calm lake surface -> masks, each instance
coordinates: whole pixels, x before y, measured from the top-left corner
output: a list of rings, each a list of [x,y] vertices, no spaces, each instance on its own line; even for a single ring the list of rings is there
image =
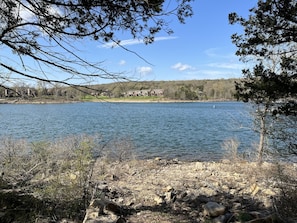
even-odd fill
[[[200,102],[195,103],[85,103],[63,104],[0,104],[0,136],[3,137],[23,138],[32,141],[51,140],[79,134],[85,134],[89,135],[100,134],[106,141],[117,138],[126,138],[132,140],[139,157],[144,158],[156,157],[173,158],[196,160],[214,160],[222,157],[223,153],[221,144],[227,139],[236,138],[240,143],[239,149],[242,151],[249,150],[254,142],[258,141],[257,134],[252,131],[253,124],[248,105],[240,102]]]

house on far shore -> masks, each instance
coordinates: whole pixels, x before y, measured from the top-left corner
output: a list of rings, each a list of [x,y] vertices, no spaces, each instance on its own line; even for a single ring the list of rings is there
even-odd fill
[[[164,92],[164,90],[162,89],[149,89],[145,90],[132,90],[128,91],[124,94],[126,98],[127,97],[130,97],[135,96],[133,97],[142,96],[163,96]]]

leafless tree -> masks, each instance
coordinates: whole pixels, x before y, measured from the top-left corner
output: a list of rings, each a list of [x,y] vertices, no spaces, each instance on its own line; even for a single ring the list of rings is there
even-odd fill
[[[162,0],[131,0],[125,1],[117,0],[2,0],[0,3],[0,86],[6,87],[18,80],[30,80],[41,81],[53,84],[61,84],[74,87],[84,86],[88,88],[86,84],[103,79],[127,79],[125,73],[111,72],[105,69],[102,61],[89,61],[81,55],[79,44],[84,40],[100,41],[100,43],[111,42],[125,49],[122,45],[118,35],[119,31],[127,32],[133,38],[141,39],[146,44],[152,43],[156,34],[162,31],[169,34],[173,32],[168,21],[174,16],[183,24],[186,18],[192,16],[191,0],[166,1]],[[54,76],[50,74],[67,74],[67,76]],[[11,52],[15,54],[13,58],[9,56]]]

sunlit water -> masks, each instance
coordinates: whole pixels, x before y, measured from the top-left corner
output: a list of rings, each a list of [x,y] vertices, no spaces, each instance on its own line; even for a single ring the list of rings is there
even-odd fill
[[[247,104],[236,102],[206,102],[201,103],[85,103],[63,104],[4,104],[0,105],[0,136],[4,137],[9,136],[16,138],[22,138],[32,141],[51,140],[65,137],[70,135],[85,134],[91,135],[96,134],[100,134],[106,141],[117,138],[129,138],[133,143],[139,157],[146,158],[161,156],[159,157],[188,159],[193,160],[218,159],[223,156],[222,144],[226,139],[235,138],[240,141],[239,150],[242,151],[249,150],[257,139],[257,135],[253,132],[252,127],[253,122],[249,112],[249,108]]]

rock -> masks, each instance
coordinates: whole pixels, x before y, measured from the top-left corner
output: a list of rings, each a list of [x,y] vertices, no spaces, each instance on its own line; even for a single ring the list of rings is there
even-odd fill
[[[180,161],[176,158],[172,160],[173,165],[174,164],[178,164],[179,162]]]
[[[170,192],[167,192],[163,195],[165,195],[164,201],[165,199],[166,203],[170,203],[175,201],[176,199],[176,194],[172,191],[168,191]]]
[[[226,217],[223,215],[221,215],[217,217],[213,219],[212,218],[212,223],[224,223],[226,221]]]
[[[203,170],[208,169],[204,166],[206,165],[202,162],[196,162],[195,166],[195,170],[198,171],[199,170]]]
[[[264,189],[262,192],[267,195],[270,196],[274,196],[277,194],[275,192],[270,189]]]
[[[74,181],[75,180],[77,179],[77,175],[73,173],[70,173],[69,176],[70,180]]]
[[[154,198],[154,202],[155,201],[157,205],[160,205],[164,203],[164,199],[163,198],[159,196],[155,196]]]
[[[173,187],[169,185],[169,187],[168,185],[165,189],[165,192],[168,192],[173,191]]]
[[[107,182],[104,182],[100,183],[99,185],[99,182],[96,186],[97,190],[101,191],[102,192],[110,192],[110,191],[107,184],[105,183]]]
[[[258,193],[260,189],[256,183],[255,183],[250,187],[250,191],[252,195],[253,196],[254,196]]]
[[[125,218],[121,217],[115,222],[118,223],[126,223],[126,222]]]
[[[115,176],[117,175],[112,174],[109,174],[105,175],[104,179],[107,180],[115,181],[119,180],[119,177]]]
[[[217,191],[211,188],[207,187],[203,187],[199,189],[200,193],[205,195],[209,197],[214,196],[217,194]]]
[[[226,207],[222,205],[215,202],[209,202],[204,205],[204,215],[207,215],[213,217],[217,217],[224,214],[224,213],[226,209]]]
[[[273,206],[273,201],[272,197],[264,197],[260,200],[262,200],[264,207],[269,208]]]

